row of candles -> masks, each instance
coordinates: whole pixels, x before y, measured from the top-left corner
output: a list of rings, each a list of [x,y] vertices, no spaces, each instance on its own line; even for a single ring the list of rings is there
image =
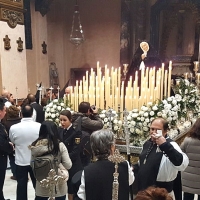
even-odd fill
[[[125,108],[128,110],[136,109],[140,109],[142,105],[147,105],[148,102],[154,102],[160,99],[161,100],[165,97],[170,97],[171,83],[172,61],[169,62],[168,70],[165,70],[164,64],[162,64],[161,68],[156,69],[155,67],[151,68],[141,69],[140,76],[138,72],[135,73],[134,82],[132,76],[130,76],[126,89],[123,81],[121,81],[121,67],[117,68],[112,67],[109,69],[106,64],[102,71],[98,61],[97,64],[96,72],[91,68],[90,74],[87,70],[85,75],[79,82],[77,79],[75,87],[71,87],[71,94],[64,97],[64,101],[69,100],[72,105],[73,110],[77,111],[79,103],[83,101],[88,101],[91,105],[95,105],[99,108],[103,109],[112,108],[118,112],[119,107],[121,113]],[[196,81],[199,85],[200,81],[200,73],[197,73],[199,66],[199,62],[194,62],[194,69],[196,77]],[[192,74],[185,73],[184,75],[185,79],[192,78]],[[59,98],[59,91],[60,89],[58,85],[58,100]],[[140,77],[140,85],[138,85],[139,81],[138,80]],[[50,89],[52,94],[52,87],[48,89]]]
[[[76,86],[72,88],[72,93],[65,98],[70,100],[74,110],[77,111],[79,103],[83,101],[88,101],[91,105],[95,105],[99,108],[106,109],[110,107],[117,111],[120,104],[120,113],[126,108],[127,110],[138,109],[143,105],[147,105],[148,102],[153,102],[164,97],[169,97],[171,88],[171,80],[172,62],[170,61],[168,70],[164,70],[164,64],[162,64],[162,67],[156,70],[156,67],[143,69],[142,68],[140,77],[138,72],[135,73],[134,81],[131,75],[126,88],[124,90],[124,81],[121,81],[121,67],[117,68],[111,67],[111,70],[105,64],[104,71],[104,75],[103,77],[102,69],[99,65],[99,62],[97,62],[97,73],[93,72],[95,71],[91,67],[90,76],[88,71],[86,71],[86,74],[81,81],[76,81]],[[139,77],[141,80],[141,84],[138,86],[138,81]]]

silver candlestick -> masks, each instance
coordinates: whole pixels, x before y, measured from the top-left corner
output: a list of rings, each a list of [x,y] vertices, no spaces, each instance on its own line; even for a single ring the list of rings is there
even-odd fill
[[[105,114],[108,118],[109,122],[109,126],[108,126],[111,131],[112,131],[112,118],[116,115],[113,113],[113,109],[111,109],[110,106],[108,110]]]
[[[126,142],[127,154],[128,155],[130,155],[130,133],[128,127],[128,122],[127,117],[129,113],[125,107],[125,110],[123,111],[124,119],[124,129]]]

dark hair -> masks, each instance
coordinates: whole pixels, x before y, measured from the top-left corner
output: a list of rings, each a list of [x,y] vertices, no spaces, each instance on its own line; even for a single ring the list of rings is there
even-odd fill
[[[33,107],[30,105],[24,105],[23,107],[22,105],[21,111],[23,118],[27,118],[32,116],[33,112]]]
[[[156,118],[152,120],[151,125],[155,120],[160,119],[163,125],[163,130],[166,131],[169,129],[169,124],[167,120],[161,117],[157,118]]]
[[[139,191],[134,200],[171,200],[173,199],[169,194],[165,188],[157,188],[153,187],[149,187],[145,190],[141,191]]]
[[[58,93],[58,89],[53,89],[52,92],[52,94],[57,95]]]
[[[51,152],[54,156],[58,155],[59,149],[59,141],[60,143],[59,139],[58,132],[56,124],[52,121],[44,121],[41,125],[39,132],[39,137],[36,141],[31,144],[34,145],[40,140],[43,139],[47,139],[48,141],[48,152]]]
[[[29,104],[28,99],[26,98],[24,99],[23,100],[21,104],[21,108],[22,107]]]
[[[68,110],[64,110],[60,112],[60,115],[62,115],[66,116],[69,120],[70,122],[72,120],[72,116],[70,111]]]
[[[81,113],[87,113],[90,108],[90,103],[88,102],[82,102],[79,104],[78,111]]]
[[[31,103],[36,102],[36,100],[35,95],[31,94],[29,94],[28,93],[27,98],[30,105]]]
[[[199,139],[200,141],[200,119],[199,117],[191,128],[187,133],[188,137],[195,138]]]
[[[4,101],[1,97],[0,100],[0,110],[3,111],[5,104],[4,105]]]

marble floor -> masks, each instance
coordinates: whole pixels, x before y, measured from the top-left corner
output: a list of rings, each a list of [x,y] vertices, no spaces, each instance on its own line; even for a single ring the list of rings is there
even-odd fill
[[[6,170],[6,178],[4,184],[4,189],[3,187],[4,195],[5,199],[16,200],[16,193],[17,181],[10,179],[10,178],[12,175],[11,170]],[[29,179],[28,184],[28,200],[34,200],[35,195],[34,190],[32,186],[32,183]],[[195,200],[197,200],[197,196],[195,196]]]
[[[5,199],[16,200],[16,193],[17,181],[10,179],[10,178],[12,175],[11,170],[6,170],[6,176],[4,184],[4,189],[3,187],[4,195]],[[31,180],[29,180],[28,183],[28,200],[34,200],[35,196],[35,194],[32,184]]]

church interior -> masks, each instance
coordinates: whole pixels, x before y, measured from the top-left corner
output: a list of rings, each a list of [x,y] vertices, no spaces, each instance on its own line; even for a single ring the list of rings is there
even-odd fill
[[[10,91],[18,105],[30,93],[34,94],[40,89],[40,99],[50,90],[56,89],[61,100],[74,111],[78,111],[78,104],[83,101],[89,101],[91,105],[96,105],[100,110],[99,115],[103,122],[105,128],[110,128],[117,136],[119,149],[132,163],[136,162],[149,132],[150,123],[153,117],[164,117],[170,122],[169,136],[181,145],[187,131],[200,115],[200,73],[199,69],[200,55],[200,0],[61,0],[0,0],[0,89]],[[51,119],[58,124],[59,120],[50,111],[55,102],[57,109],[62,103],[57,106],[58,100],[46,105],[46,119]],[[72,87],[71,93],[63,96],[66,86]],[[144,43],[148,45],[146,50],[142,47]],[[7,183],[11,181],[7,176]],[[16,194],[12,194],[13,199]]]
[[[91,68],[96,68],[98,60],[102,69],[106,65],[110,68],[112,67],[117,68],[126,64],[130,66],[132,58],[141,41],[147,41],[154,48],[156,55],[163,62],[167,64],[172,60],[173,66],[172,74],[177,75],[182,75],[186,72],[193,72],[194,62],[199,60],[199,34],[200,18],[199,14],[200,4],[197,0],[170,0],[166,1],[158,0],[126,0],[104,1],[96,0],[90,1],[38,0],[21,0],[11,1],[1,0],[1,32],[2,40],[0,48],[1,50],[1,77],[0,86],[10,91],[17,98],[24,98],[28,93],[36,91],[36,84],[42,82],[43,88],[55,87],[59,86],[62,89],[69,80],[71,85],[75,85],[75,80],[80,80],[87,70]],[[70,36],[72,29],[72,24],[75,4],[79,5],[80,20],[84,36],[84,42],[77,46],[70,42]],[[6,37],[8,37],[10,44],[10,48],[6,49],[5,46]],[[18,40],[22,41],[21,50],[18,50]]]

